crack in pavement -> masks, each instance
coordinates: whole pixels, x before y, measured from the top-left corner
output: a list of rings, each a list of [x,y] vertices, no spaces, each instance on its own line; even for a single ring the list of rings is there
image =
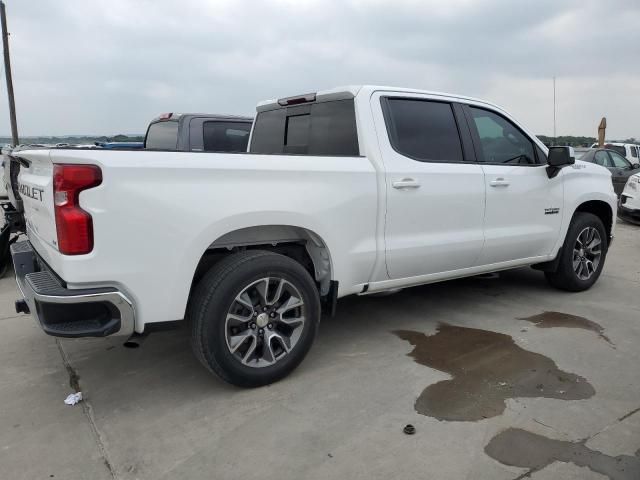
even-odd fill
[[[0,317],[0,321],[4,320],[17,319],[15,318],[25,317],[25,314],[17,314],[17,315],[2,317]]]
[[[535,473],[556,462],[572,463],[578,466],[588,468],[592,471],[602,474],[613,480],[636,479],[640,473],[640,448],[632,455],[625,455],[611,456],[587,447],[586,443],[605,431],[640,411],[639,407],[630,411],[591,435],[578,441],[555,440],[529,431],[517,428],[509,428],[494,436],[485,448],[485,453],[499,462],[507,465],[528,468],[528,470],[518,476],[514,480],[529,478]],[[559,432],[552,427],[532,418],[534,422]]]
[[[639,412],[640,412],[640,407],[632,410],[618,418],[614,421],[606,425],[598,431],[580,441],[585,443],[593,439],[597,436],[630,417]]]
[[[630,417],[636,413],[640,412],[640,407],[637,408],[631,411],[619,418],[618,417],[618,422],[620,422]]]
[[[93,415],[93,410],[89,402],[84,397],[80,404],[82,408],[83,412],[87,419],[92,433],[103,461],[111,476],[114,480],[118,480],[118,476],[109,457],[109,455],[101,433],[98,428]],[[56,337],[55,341],[62,359],[62,362],[69,376],[69,386],[76,392],[80,392],[79,376],[74,368],[71,364],[68,357],[65,352],[60,341]]]

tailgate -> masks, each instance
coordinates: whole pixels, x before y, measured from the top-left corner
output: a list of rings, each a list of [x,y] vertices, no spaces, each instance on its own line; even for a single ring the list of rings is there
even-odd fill
[[[53,193],[53,165],[50,159],[50,150],[27,150],[19,152],[13,155],[22,160],[18,181],[19,191],[23,205],[28,237],[34,235],[42,242],[57,249],[57,237],[55,219]]]

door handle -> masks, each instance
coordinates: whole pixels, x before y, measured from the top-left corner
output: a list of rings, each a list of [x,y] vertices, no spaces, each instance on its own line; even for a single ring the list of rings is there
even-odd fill
[[[392,183],[393,188],[397,189],[414,188],[418,188],[420,187],[420,183],[416,180],[411,178],[403,178],[405,179],[395,181],[393,182]]]
[[[506,187],[510,185],[510,182],[503,178],[502,176],[491,181],[490,184],[493,187]]]

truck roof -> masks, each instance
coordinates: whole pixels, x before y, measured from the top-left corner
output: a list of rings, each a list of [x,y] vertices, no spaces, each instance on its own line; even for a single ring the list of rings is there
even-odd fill
[[[153,123],[158,121],[177,120],[179,121],[181,118],[192,117],[202,117],[211,119],[215,120],[226,121],[242,121],[253,122],[253,117],[249,116],[227,115],[218,114],[198,113],[168,113],[159,115],[151,120],[150,123]]]
[[[500,106],[494,104],[480,99],[456,94],[425,90],[389,86],[369,85],[348,85],[301,95],[277,99],[271,99],[259,102],[256,108],[258,112],[295,104],[313,101],[318,102],[323,102],[354,98],[359,94],[369,95],[376,91],[390,91],[394,92],[422,94],[446,98],[476,102],[502,110]]]

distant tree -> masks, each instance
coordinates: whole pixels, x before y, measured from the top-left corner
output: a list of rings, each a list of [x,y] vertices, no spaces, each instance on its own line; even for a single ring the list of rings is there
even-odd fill
[[[547,146],[556,145],[563,145],[577,147],[588,147],[595,143],[596,139],[595,137],[573,136],[565,136],[551,137],[543,135],[536,136]]]

